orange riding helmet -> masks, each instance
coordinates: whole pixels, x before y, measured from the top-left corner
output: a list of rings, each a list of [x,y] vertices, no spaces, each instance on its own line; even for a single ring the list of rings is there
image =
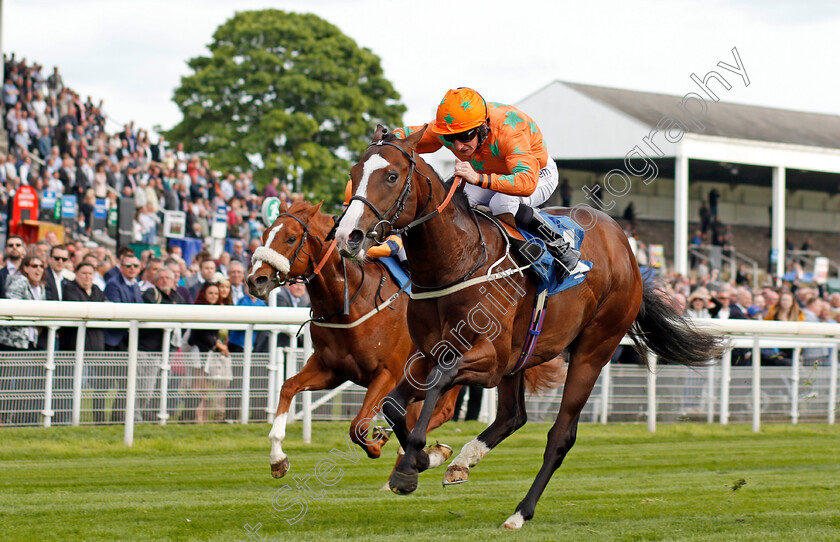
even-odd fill
[[[436,119],[430,126],[431,131],[436,134],[442,135],[462,133],[481,125],[487,119],[487,110],[485,102],[481,95],[474,90],[466,87],[456,88],[447,92],[437,109]]]

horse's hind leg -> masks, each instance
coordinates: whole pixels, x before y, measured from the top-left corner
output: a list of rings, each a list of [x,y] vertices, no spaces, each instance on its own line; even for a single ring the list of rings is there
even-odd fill
[[[496,419],[479,436],[464,445],[460,453],[450,464],[444,476],[443,485],[459,484],[468,481],[469,469],[474,466],[491,450],[506,438],[526,423],[527,419],[524,398],[524,385],[523,370],[515,374],[502,379],[498,387],[498,409]]]
[[[580,413],[589,397],[602,368],[608,361],[620,342],[623,334],[604,340],[602,334],[591,331],[585,331],[580,337],[578,344],[571,353],[570,362],[559,413],[554,424],[548,434],[548,441],[544,455],[544,461],[528,493],[517,507],[515,513],[506,520],[502,527],[509,529],[518,529],[534,515],[536,505],[555,470],[560,466],[566,455],[575,443],[578,422]],[[597,325],[589,329],[598,329]]]
[[[460,385],[452,388],[443,395],[436,406],[429,424],[427,431],[430,432],[439,427],[451,419],[454,413],[454,407],[461,387]],[[408,421],[409,427],[413,426],[419,416],[419,409],[412,420],[411,411],[409,411]]]
[[[331,369],[327,368],[316,355],[312,355],[299,373],[286,380],[282,386],[276,415],[269,436],[271,443],[271,472],[273,477],[280,478],[284,476],[290,467],[288,459],[282,448],[282,442],[285,437],[285,431],[288,411],[292,399],[300,390],[310,390],[314,391],[334,387],[339,383],[338,378]]]
[[[388,441],[388,436],[381,432],[368,436],[374,417],[381,412],[382,406],[381,402],[396,383],[394,376],[387,370],[383,370],[369,383],[362,407],[350,426],[350,434],[351,440],[361,447],[370,458],[377,459],[381,454],[381,448]]]

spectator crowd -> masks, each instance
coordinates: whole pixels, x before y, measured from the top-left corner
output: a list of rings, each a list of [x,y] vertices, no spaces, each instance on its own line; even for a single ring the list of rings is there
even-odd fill
[[[46,239],[28,247],[22,238],[13,235],[6,239],[0,276],[0,298],[40,301],[226,305],[265,306],[265,302],[250,295],[244,281],[250,255],[247,251],[214,260],[206,250],[197,254],[190,265],[182,258],[178,245],[158,258],[151,249],[138,256],[130,247],[122,247],[116,256],[101,246],[90,248],[80,241],[67,244],[50,244]],[[179,419],[200,422],[237,418],[236,414],[225,401],[227,387],[232,380],[230,353],[245,351],[244,332],[194,329],[175,334],[171,341],[171,351],[183,353],[180,364],[173,364],[172,392],[187,397]],[[157,383],[159,356],[163,349],[164,331],[157,329],[141,329],[138,340],[138,397],[150,397]],[[106,421],[105,397],[107,390],[125,390],[125,364],[105,362],[91,365],[87,379],[98,393],[93,398],[94,422]],[[47,329],[29,326],[0,326],[0,351],[15,352],[47,350]],[[126,352],[129,348],[127,330],[86,328],[85,352]],[[285,287],[277,299],[280,306],[310,306],[305,287],[296,284]],[[59,328],[55,346],[57,350],[75,351],[77,347],[77,328]],[[1,363],[0,385],[9,386],[26,380],[15,364]],[[147,399],[139,399],[136,421],[152,421],[156,413]],[[269,333],[254,333],[252,348],[254,352],[269,352]],[[110,422],[121,422],[125,406],[119,393],[110,408]],[[18,404],[0,406],[0,411],[16,411]],[[66,415],[57,419],[58,423],[66,422]]]
[[[65,84],[57,68],[48,76],[42,66],[12,56],[4,58],[5,80],[2,92],[9,146],[4,152],[0,149],[0,212],[10,218],[12,197],[22,185],[31,186],[41,197],[46,192],[77,197],[78,213],[76,225],[64,233],[71,239],[89,240],[92,233],[95,200],[105,200],[106,209],[115,209],[120,198],[134,199],[136,211],[133,223],[132,242],[163,246],[163,211],[182,211],[186,213],[186,237],[208,240],[216,209],[227,211],[228,236],[254,248],[264,227],[258,217],[264,196],[275,196],[289,202],[300,197],[278,178],[272,179],[262,192],[256,188],[252,171],[222,173],[211,168],[207,159],[186,153],[182,142],[171,145],[161,134],[153,141],[145,130],[136,128],[132,121],[110,134],[106,130],[107,118],[101,100],[97,103],[90,97],[84,99]]]

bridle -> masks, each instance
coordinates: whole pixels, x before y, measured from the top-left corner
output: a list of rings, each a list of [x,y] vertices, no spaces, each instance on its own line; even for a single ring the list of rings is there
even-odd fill
[[[374,204],[364,197],[355,195],[351,197],[350,202],[357,200],[370,208],[379,220],[365,235],[381,245],[392,234],[405,234],[411,229],[435,217],[443,211],[463,182],[462,178],[458,177],[454,179],[444,200],[439,206],[427,214],[424,214],[432,201],[432,179],[418,171],[418,175],[426,179],[428,186],[427,199],[421,211],[421,216],[402,228],[393,227],[405,207],[407,197],[411,190],[412,177],[416,170],[416,161],[414,151],[410,154],[400,146],[392,142],[383,140],[388,131],[386,129],[379,140],[373,143],[369,147],[381,147],[385,145],[393,147],[400,151],[410,162],[409,172],[400,194],[392,206],[383,214]],[[488,261],[487,247],[475,213],[470,213],[477,230],[482,250],[482,256],[471,270],[458,279],[442,286],[421,286],[412,280],[411,284],[414,291],[436,291],[449,288],[466,280]],[[395,214],[389,219],[385,218],[391,211]],[[387,226],[387,230],[383,227],[381,232],[377,229],[382,225]],[[344,217],[343,213],[336,224]]]
[[[366,233],[366,237],[373,239],[378,244],[384,243],[391,234],[403,235],[411,229],[429,220],[441,212],[448,204],[463,181],[460,177],[454,180],[446,197],[441,205],[428,214],[424,214],[432,199],[432,181],[429,177],[417,171],[414,151],[410,154],[400,146],[392,142],[383,140],[388,131],[384,131],[382,137],[379,141],[372,143],[369,147],[386,145],[395,148],[401,152],[410,163],[409,173],[398,197],[389,209],[383,213],[371,202],[363,196],[353,195],[349,201],[359,201],[371,209],[379,221]],[[413,176],[415,172],[426,180],[428,185],[427,199],[421,211],[421,216],[400,229],[394,226],[405,207],[407,198],[411,190]],[[386,215],[395,212],[390,219],[386,219]],[[337,222],[342,219],[343,213]],[[380,232],[379,227],[383,226]]]
[[[318,275],[323,268],[336,245],[336,241],[334,239],[327,247],[327,249],[320,262],[316,265],[311,273],[302,277],[291,277],[287,274],[285,279],[280,279],[280,271],[276,269],[272,279],[275,284],[280,285],[301,283],[308,284]],[[281,213],[277,218],[287,216],[297,221],[303,229],[300,241],[293,254],[289,264],[290,269],[293,267],[301,252],[310,258],[307,268],[313,265],[314,256],[303,249],[310,234],[309,225],[295,215],[290,213]],[[324,253],[324,242],[318,236],[312,236],[319,244],[318,255]]]
[[[370,201],[363,196],[353,195],[348,202],[359,201],[372,210],[379,221],[365,235],[381,245],[392,234],[401,234],[408,230],[412,225],[402,228],[395,228],[394,224],[399,218],[405,207],[407,198],[411,190],[413,176],[416,170],[416,160],[413,152],[410,154],[400,146],[382,139],[373,143],[369,147],[386,145],[398,149],[410,163],[410,167],[406,180],[398,197],[389,209],[383,213]],[[426,206],[431,198],[431,180],[425,175],[417,173],[428,181],[430,189]],[[392,213],[391,219],[385,218]]]

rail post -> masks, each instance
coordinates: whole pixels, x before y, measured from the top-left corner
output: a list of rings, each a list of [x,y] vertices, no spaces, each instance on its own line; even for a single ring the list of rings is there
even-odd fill
[[[656,355],[648,352],[649,368],[647,378],[647,423],[649,432],[653,433],[656,431],[657,415],[656,395],[657,387],[657,369],[658,359]]]
[[[760,413],[761,372],[760,368],[761,364],[759,337],[758,333],[753,335],[752,362],[752,428],[753,432],[760,432]]]
[[[125,446],[133,446],[135,403],[136,399],[138,344],[138,320],[131,320],[128,335],[128,352],[127,383],[125,413],[124,440]]]
[[[242,381],[242,393],[240,409],[240,423],[245,424],[249,423],[250,401],[251,375],[251,369],[253,345],[253,340],[254,324],[249,324],[246,329],[244,340],[244,351]]]
[[[52,418],[54,412],[52,408],[53,382],[53,378],[55,370],[55,343],[57,326],[49,326],[48,330],[47,349],[47,356],[45,364],[45,390],[44,407],[42,411],[44,418],[44,427],[50,427]]]
[[[72,408],[71,421],[72,426],[80,426],[83,374],[83,370],[87,322],[83,320],[77,328],[76,343],[73,377]]]
[[[167,327],[163,332],[163,337],[162,354],[159,368],[160,370],[160,405],[158,415],[159,425],[165,425],[169,416],[167,407],[168,403],[168,386],[169,372],[171,368],[170,362],[171,354],[171,340],[173,329]]]

